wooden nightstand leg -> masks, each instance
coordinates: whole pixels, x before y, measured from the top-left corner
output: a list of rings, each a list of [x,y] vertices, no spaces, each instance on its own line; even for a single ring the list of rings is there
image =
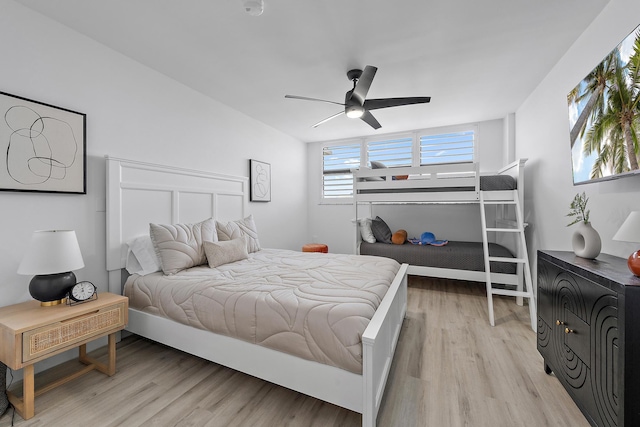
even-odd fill
[[[23,369],[23,395],[22,399],[19,398],[11,392],[7,390],[7,395],[9,400],[13,405],[20,416],[26,420],[34,417],[35,412],[34,407],[34,400],[35,396],[34,391],[34,365],[26,365]]]
[[[34,403],[35,394],[34,391],[34,365],[27,365],[23,367],[23,397],[21,398],[17,397],[13,392],[7,390],[7,395],[9,400],[14,407],[16,411],[22,418],[26,420],[34,417],[35,412]]]
[[[84,361],[82,360],[86,360],[87,356],[86,348],[86,344],[83,344],[79,346],[79,360]]]
[[[95,369],[109,376],[115,375],[116,370],[116,333],[108,334],[108,360],[106,364],[99,361],[91,357],[87,356],[86,349],[86,345],[81,345],[79,348],[79,360],[83,363],[89,365],[90,369]]]
[[[32,364],[24,367],[23,370],[23,412],[22,416],[25,420],[33,417],[35,412],[34,397],[35,399],[34,386],[34,365]]]
[[[110,376],[114,375],[116,371],[116,332],[108,335],[108,370],[107,374]]]

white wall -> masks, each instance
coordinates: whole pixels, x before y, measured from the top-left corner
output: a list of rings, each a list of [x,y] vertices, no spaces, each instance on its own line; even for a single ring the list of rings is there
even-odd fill
[[[87,150],[88,156],[87,195],[73,195],[0,192],[0,307],[31,299],[28,290],[29,277],[16,275],[17,269],[34,229],[76,229],[86,268],[75,272],[79,280],[91,280],[102,291],[107,291],[107,274],[105,264],[105,155],[248,177],[250,157],[272,164],[272,203],[249,203],[249,211],[254,214],[262,246],[297,249],[306,241],[306,148],[305,144],[204,96],[10,0],[0,0],[0,58],[0,91],[25,97],[87,114]],[[4,161],[6,141],[0,141],[0,161]]]
[[[536,249],[572,250],[571,239],[574,229],[566,226],[569,222],[566,216],[571,201],[576,193],[584,191],[590,199],[588,206],[591,210],[590,220],[602,238],[602,252],[626,258],[639,245],[613,241],[613,236],[630,211],[640,209],[640,176],[604,182],[573,186],[572,179],[568,116],[566,94],[579,82],[631,31],[640,23],[640,2],[633,0],[612,0],[516,112],[516,156],[529,158],[527,165],[526,219],[531,225],[529,232],[530,257],[535,258]]]
[[[383,218],[393,232],[399,229],[406,229],[410,237],[418,237],[422,232],[431,231],[440,239],[472,241],[481,241],[480,215],[478,205],[441,206],[436,205],[416,206],[385,206],[377,205],[372,213]],[[309,236],[312,240],[328,244],[330,253],[354,253],[355,231],[352,221],[355,217],[355,212],[352,204],[321,204],[322,178],[322,148],[325,142],[317,142],[308,144],[308,186]],[[504,166],[503,155],[505,140],[505,129],[502,118],[478,123],[478,147],[477,156],[482,168],[481,172],[494,171]],[[358,216],[363,216],[359,209]],[[443,133],[448,130],[442,128]]]

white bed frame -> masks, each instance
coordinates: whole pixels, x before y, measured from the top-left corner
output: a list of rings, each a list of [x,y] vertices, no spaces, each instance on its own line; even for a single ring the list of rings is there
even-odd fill
[[[407,300],[407,264],[401,268],[362,336],[363,350],[363,374],[359,375],[345,370],[300,358],[243,341],[178,323],[174,321],[130,308],[127,330],[153,340],[223,365],[362,414],[362,426],[374,427],[406,310]],[[164,223],[180,223],[198,222],[210,216],[222,221],[243,218],[247,215],[248,178],[209,173],[115,158],[107,156],[107,268],[109,272],[109,292],[121,294],[126,256],[126,243],[129,239],[148,233],[149,222]]]
[[[354,200],[355,218],[361,219],[363,215],[358,211],[364,207],[368,210],[364,217],[372,217],[372,204],[431,204],[438,203],[461,204],[480,204],[479,163],[467,163],[465,164],[449,164],[425,166],[376,169],[362,168],[354,171]],[[485,272],[409,265],[408,274],[424,276],[484,282],[486,278]],[[517,195],[522,214],[524,199],[524,165],[528,159],[519,159],[493,174],[506,174],[515,178],[517,183]],[[517,274],[491,273],[491,282],[515,286],[521,290],[523,286],[522,264],[517,266]],[[514,199],[514,191],[482,191],[485,201],[509,201]],[[496,223],[502,226],[514,227],[515,223],[507,209],[498,208],[496,212]],[[496,241],[516,253],[516,257],[520,256],[520,246],[510,241]],[[425,192],[421,189],[447,188],[464,187],[469,189],[462,191]],[[359,228],[355,226],[355,253],[359,253],[361,238]],[[393,180],[392,176],[409,175],[411,179],[403,180]],[[385,177],[385,180],[366,180],[373,177]],[[400,192],[384,192],[391,190],[403,190]],[[522,300],[518,298],[518,303],[522,305]],[[365,189],[368,193],[360,193]]]

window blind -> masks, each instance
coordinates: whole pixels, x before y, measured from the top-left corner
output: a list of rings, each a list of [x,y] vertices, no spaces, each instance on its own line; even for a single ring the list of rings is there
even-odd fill
[[[378,141],[371,141],[367,143],[367,153],[369,162],[375,161],[383,163],[386,167],[412,166],[412,148],[413,138],[409,136],[407,137]]]
[[[425,165],[445,163],[456,163],[473,162],[475,138],[475,130],[464,131],[420,136],[420,165]]]
[[[323,147],[323,197],[334,199],[353,197],[353,175],[350,170],[360,168],[361,144],[359,143],[351,144]]]

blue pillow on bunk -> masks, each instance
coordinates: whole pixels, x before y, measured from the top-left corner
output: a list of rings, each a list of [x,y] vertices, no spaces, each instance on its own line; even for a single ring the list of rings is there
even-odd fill
[[[429,232],[425,232],[421,234],[420,241],[422,245],[426,245],[430,244],[435,241],[435,236],[433,233]]]
[[[410,239],[411,243],[416,244],[424,245],[439,246],[443,246],[448,244],[448,240],[436,240],[435,235],[430,232],[425,232],[421,234],[420,239]]]
[[[386,223],[378,216],[372,220],[371,228],[373,233],[376,240],[377,241],[390,244],[392,243],[392,233],[390,229]]]

